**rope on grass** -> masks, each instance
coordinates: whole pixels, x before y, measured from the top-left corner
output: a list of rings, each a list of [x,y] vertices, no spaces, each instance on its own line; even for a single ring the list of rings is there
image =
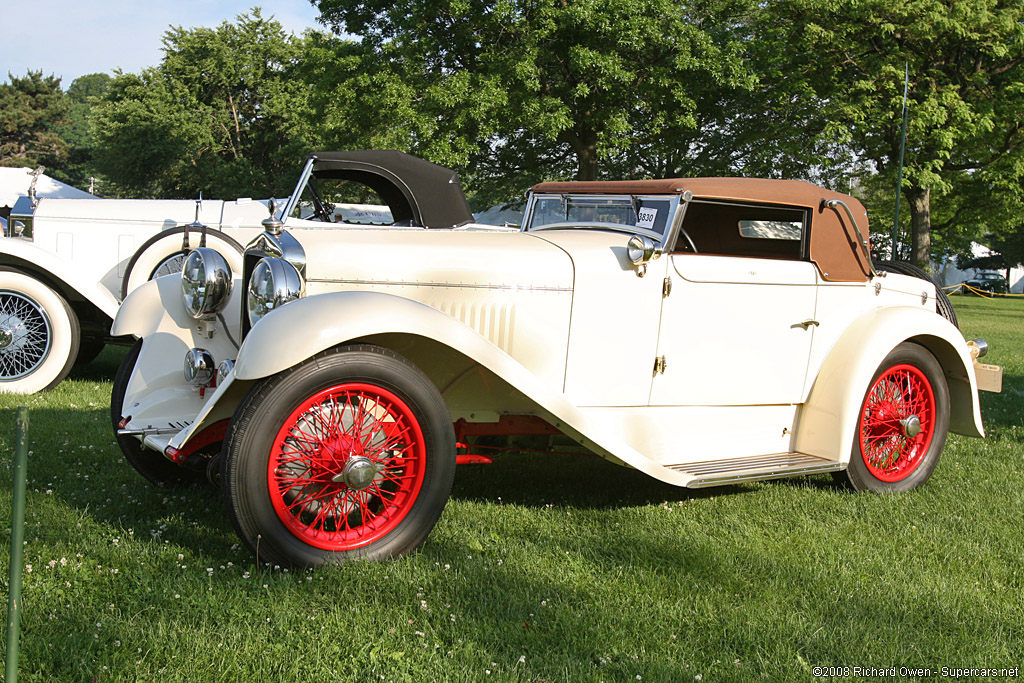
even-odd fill
[[[1024,294],[1004,293],[992,292],[976,288],[971,286],[966,283],[959,283],[959,284],[943,287],[941,288],[949,294],[964,294],[965,290],[978,296],[983,298],[1012,297],[1024,297]]]

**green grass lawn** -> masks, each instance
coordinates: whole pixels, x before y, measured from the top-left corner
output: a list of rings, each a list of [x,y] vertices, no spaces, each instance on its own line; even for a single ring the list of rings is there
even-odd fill
[[[98,360],[45,396],[0,396],[0,518],[5,520],[0,562],[5,590],[8,573],[11,465],[16,405],[31,406],[30,455],[20,662],[20,681],[631,681],[812,680],[814,666],[930,668],[938,680],[940,667],[1018,667],[1024,662],[1024,301],[954,298],[966,338],[984,336],[993,348],[986,361],[1005,366],[1004,393],[982,395],[988,439],[951,438],[933,478],[917,491],[895,496],[862,495],[835,488],[827,476],[688,492],[593,458],[550,455],[505,455],[491,465],[459,468],[453,495],[436,529],[418,553],[395,561],[294,572],[258,566],[234,535],[214,488],[169,490],[151,487],[124,462],[111,436],[108,417],[110,381],[124,350],[108,348]]]

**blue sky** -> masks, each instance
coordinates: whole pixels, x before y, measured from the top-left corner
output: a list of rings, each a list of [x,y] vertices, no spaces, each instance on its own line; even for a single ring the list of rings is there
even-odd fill
[[[0,82],[7,82],[8,72],[21,77],[30,69],[61,77],[64,90],[80,75],[100,72],[111,73],[118,68],[126,72],[137,72],[146,67],[157,65],[162,58],[161,37],[170,26],[194,27],[201,26],[213,27],[247,11],[255,5],[261,7],[264,17],[273,15],[289,32],[300,34],[306,27],[327,30],[315,22],[318,12],[308,0],[158,0],[151,2],[136,0],[31,0],[4,0],[0,5],[4,29],[0,37]]]

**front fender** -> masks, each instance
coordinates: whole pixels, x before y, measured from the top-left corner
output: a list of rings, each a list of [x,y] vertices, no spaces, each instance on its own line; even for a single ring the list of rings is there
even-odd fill
[[[845,462],[849,459],[861,405],[872,376],[888,353],[902,342],[909,341],[922,345],[934,355],[944,370],[950,397],[950,431],[970,436],[984,436],[977,385],[971,356],[962,334],[947,320],[931,311],[910,307],[893,307],[873,310],[856,319],[830,351],[817,375],[806,403],[799,413],[794,447],[796,451]]]
[[[130,411],[138,426],[156,425],[162,427],[188,421],[214,403],[208,392],[201,393],[185,383],[181,360],[189,349],[196,347],[208,350],[216,361],[235,358],[236,350],[233,340],[238,330],[237,318],[239,281],[235,281],[224,316],[233,331],[231,335],[225,333],[221,325],[196,321],[186,311],[182,295],[180,274],[173,274],[148,281],[128,294],[113,322],[111,333],[116,336],[132,335],[144,341],[124,397],[125,410]]]
[[[285,370],[329,348],[349,341],[374,335],[398,333],[428,338],[454,349],[488,370],[528,398],[562,431],[596,452],[607,454],[657,479],[683,487],[692,479],[690,475],[661,466],[630,446],[598,419],[586,415],[561,392],[561,387],[547,386],[530,370],[468,326],[450,316],[422,303],[385,293],[362,291],[346,291],[318,295],[292,302],[269,314],[253,327],[240,349],[230,381],[251,382]],[[176,436],[171,445],[183,444],[208,421],[207,415],[214,411],[211,403],[190,429]],[[219,399],[219,389],[212,402]]]
[[[328,348],[366,336],[391,333],[416,335],[432,339],[474,357],[491,358],[491,363],[499,364],[499,357],[520,367],[522,366],[474,330],[450,316],[420,302],[386,293],[367,291],[344,291],[322,294],[297,300],[272,312],[254,326],[240,348],[235,368],[235,377],[244,380],[260,379],[287,369]]]
[[[29,272],[33,271],[43,273],[57,284],[61,284],[68,290],[72,290],[91,303],[110,318],[114,317],[118,309],[118,300],[112,293],[96,281],[89,281],[78,274],[74,265],[41,248],[30,242],[16,238],[0,238],[0,266],[8,266],[18,268]]]
[[[192,321],[188,317],[181,302],[180,274],[146,282],[134,290],[126,297],[113,320],[111,331],[112,336],[132,335],[141,338],[149,336],[162,329],[190,329]]]

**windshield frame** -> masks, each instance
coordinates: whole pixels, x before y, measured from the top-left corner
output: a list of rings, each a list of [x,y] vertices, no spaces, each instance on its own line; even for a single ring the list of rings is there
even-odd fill
[[[679,217],[680,207],[684,204],[679,194],[631,194],[575,193],[530,193],[529,199],[524,215],[521,232],[534,232],[553,229],[582,229],[605,230],[649,237],[659,244],[665,244],[672,234]],[[536,226],[532,225],[539,202],[552,199],[563,201],[574,200],[591,201],[599,199],[626,201],[633,206],[634,210],[645,201],[669,202],[669,207],[663,232],[634,225],[599,221],[564,221]]]

